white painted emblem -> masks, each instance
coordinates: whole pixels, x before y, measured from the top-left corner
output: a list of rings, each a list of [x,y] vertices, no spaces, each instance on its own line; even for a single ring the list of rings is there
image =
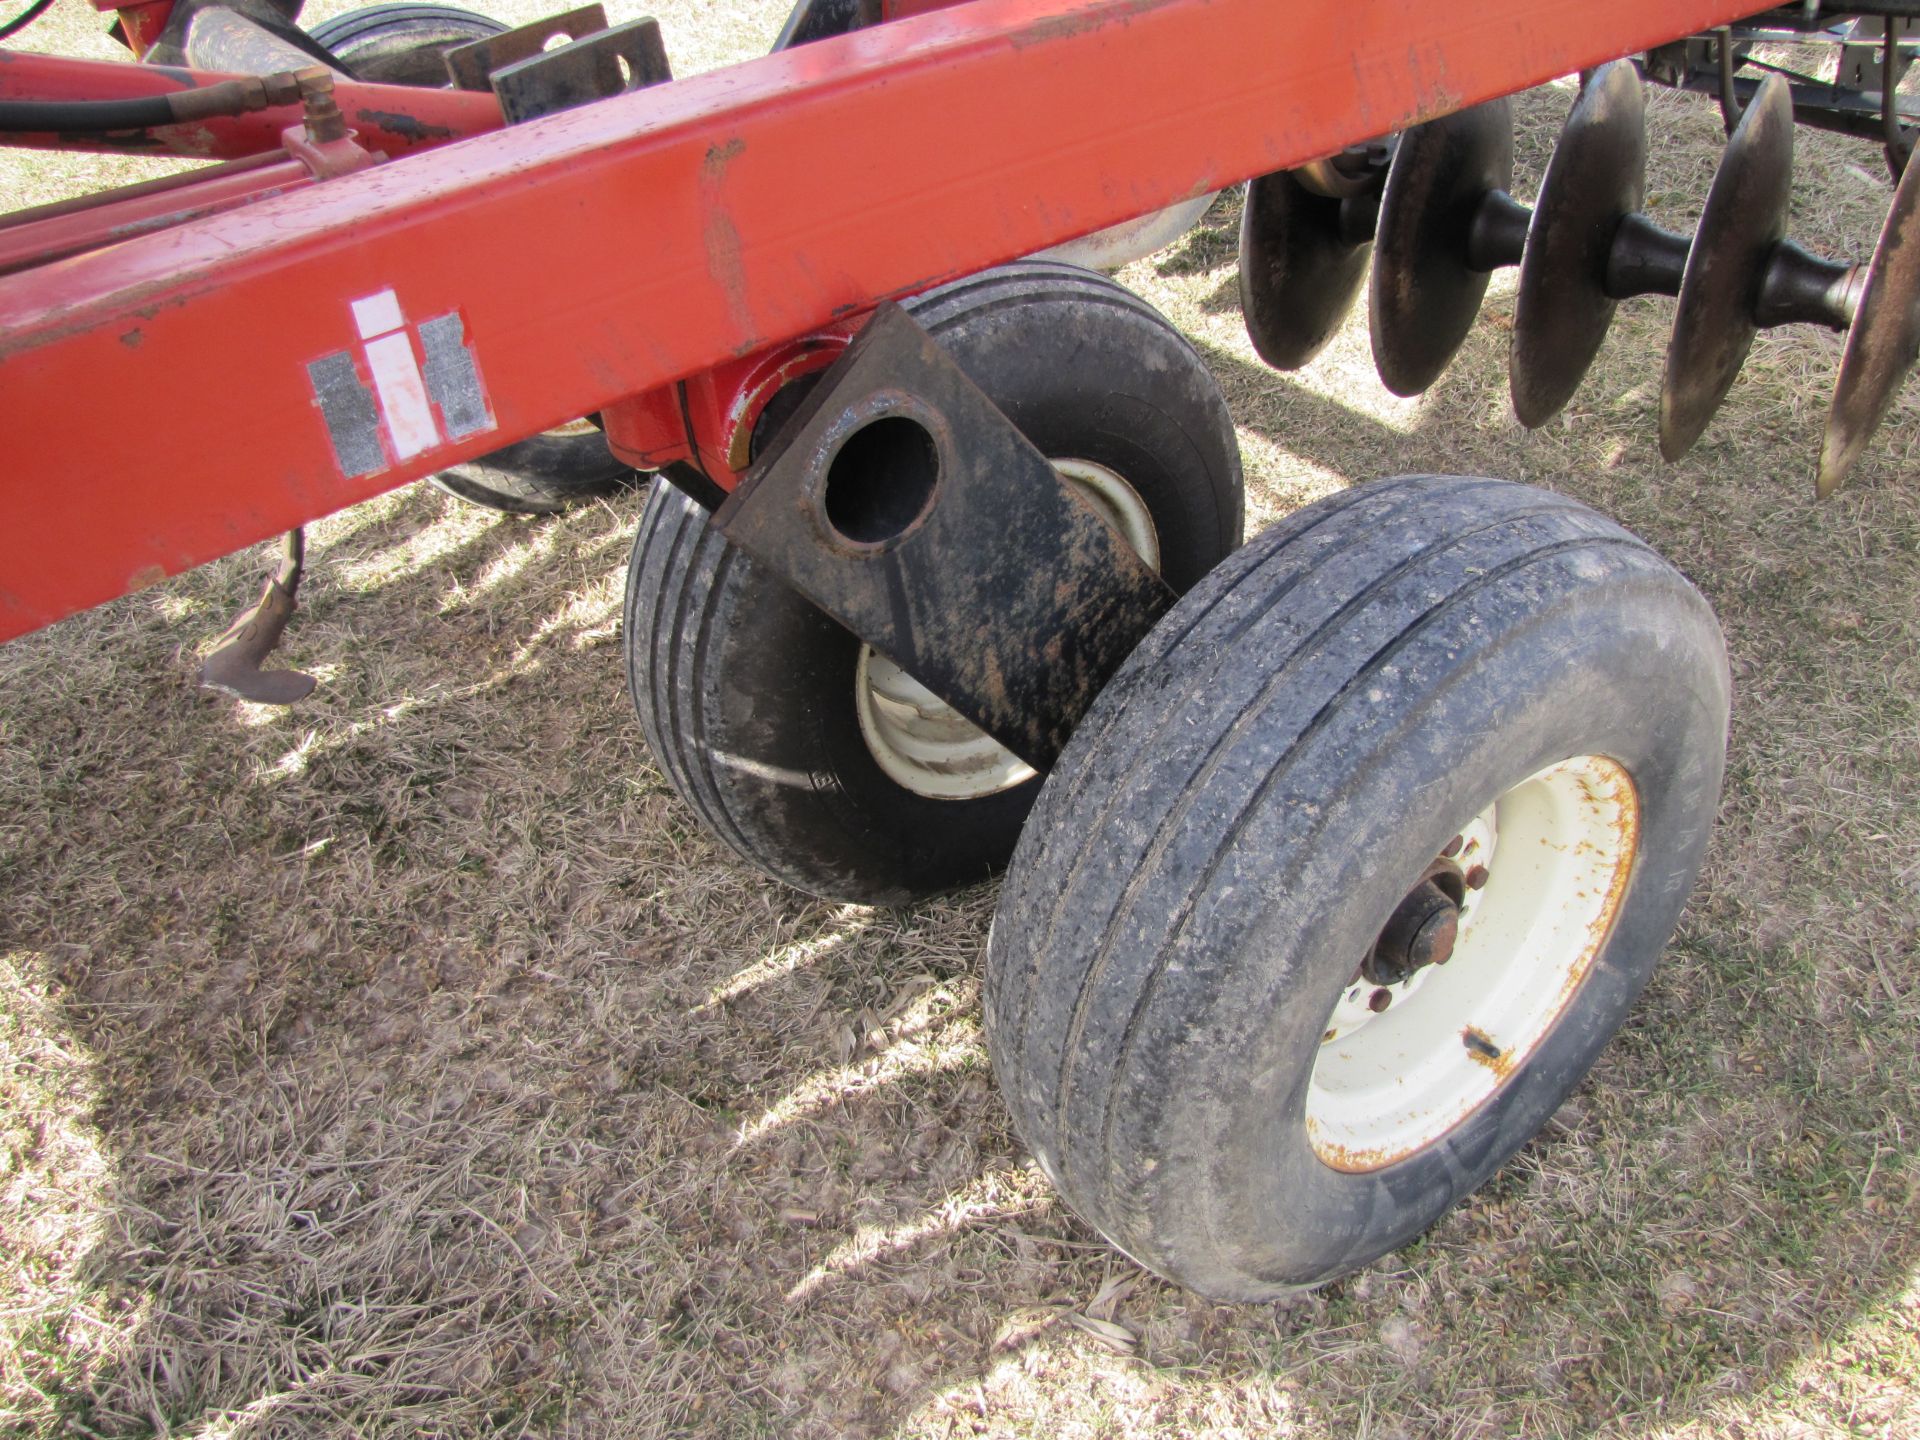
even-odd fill
[[[453,311],[410,325],[394,290],[389,288],[349,302],[361,344],[360,352],[334,351],[307,364],[317,407],[321,410],[341,473],[350,477],[375,473],[456,440],[496,427],[460,312]]]

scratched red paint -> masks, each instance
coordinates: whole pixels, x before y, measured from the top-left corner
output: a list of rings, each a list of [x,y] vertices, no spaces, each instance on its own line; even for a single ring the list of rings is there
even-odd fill
[[[1365,5],[1346,0],[1063,0],[978,0],[506,129],[23,275],[0,278],[0,431],[10,438],[0,495],[15,523],[0,529],[0,639],[123,592],[127,575],[148,565],[175,572],[472,455],[826,324],[862,307],[1393,129],[1441,104],[1470,103],[1739,17],[1752,0],[1495,0]],[[344,345],[343,300],[392,286],[412,314],[463,311],[502,428],[357,481],[340,477],[306,379],[306,362]],[[93,424],[100,393],[141,396],[141,426]],[[702,190],[709,152],[737,139],[717,213]],[[137,351],[118,342],[134,309],[159,306]],[[151,483],[156,454],[175,468],[166,485]]]

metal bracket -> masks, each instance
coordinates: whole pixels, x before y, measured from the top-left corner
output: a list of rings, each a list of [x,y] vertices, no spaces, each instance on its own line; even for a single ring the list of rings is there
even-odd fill
[[[1913,17],[1886,18],[1875,16],[1863,16],[1856,19],[1846,28],[1834,82],[1837,87],[1879,93],[1883,91],[1884,44],[1888,25],[1893,24],[1897,53],[1894,78],[1896,87],[1913,62],[1913,48],[1904,42],[1914,39],[1920,26]]]
[[[671,72],[659,26],[653,19],[641,19],[600,31],[498,69],[491,73],[491,86],[500,103],[506,124],[515,124],[670,80]]]
[[[606,29],[607,18],[602,4],[595,3],[547,17],[485,38],[449,48],[443,56],[451,82],[457,89],[484,92],[490,89],[490,75],[497,69],[541,54],[555,40],[576,40]]]
[[[1102,686],[1173,601],[1172,592],[904,310],[885,303],[822,379],[716,514],[714,523],[731,540],[1029,764],[1043,770],[1051,765]]]

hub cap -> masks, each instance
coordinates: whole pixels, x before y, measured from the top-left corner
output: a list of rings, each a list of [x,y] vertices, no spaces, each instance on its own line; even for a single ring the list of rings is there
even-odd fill
[[[1329,1016],[1307,1095],[1305,1117],[1310,1143],[1323,1161],[1342,1171],[1370,1171],[1401,1160],[1455,1128],[1531,1058],[1570,1002],[1609,934],[1629,879],[1637,847],[1639,808],[1632,781],[1616,761],[1590,754],[1547,767],[1506,792],[1462,829],[1439,884],[1460,896],[1451,947],[1415,946],[1418,956],[1446,956],[1443,963],[1420,963],[1395,984],[1380,985],[1361,971],[1382,972],[1371,956],[1340,996]],[[1446,928],[1437,906],[1421,912],[1428,925]]]

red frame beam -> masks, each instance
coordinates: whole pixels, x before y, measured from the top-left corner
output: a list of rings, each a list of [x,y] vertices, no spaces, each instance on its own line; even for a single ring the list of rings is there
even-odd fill
[[[856,310],[1414,122],[1738,18],[1752,1],[1414,0],[978,0],[508,129],[0,281],[0,432],[9,450],[0,484],[0,638],[23,631],[518,438],[822,326]],[[310,365],[344,365],[349,390],[377,380],[353,301],[402,324],[382,336],[424,368],[433,361],[416,322],[457,316],[492,425],[451,439],[452,412],[385,410],[384,457],[367,473],[343,475]],[[101,424],[103,396],[141,395],[141,424]]]
[[[127,187],[127,193],[95,205],[66,209],[51,206],[52,213],[23,212],[0,218],[0,275],[116,243],[146,231],[160,229],[316,182],[294,157],[282,151],[277,158],[269,153],[231,164],[242,168],[212,167],[218,174],[168,178],[190,183]]]

